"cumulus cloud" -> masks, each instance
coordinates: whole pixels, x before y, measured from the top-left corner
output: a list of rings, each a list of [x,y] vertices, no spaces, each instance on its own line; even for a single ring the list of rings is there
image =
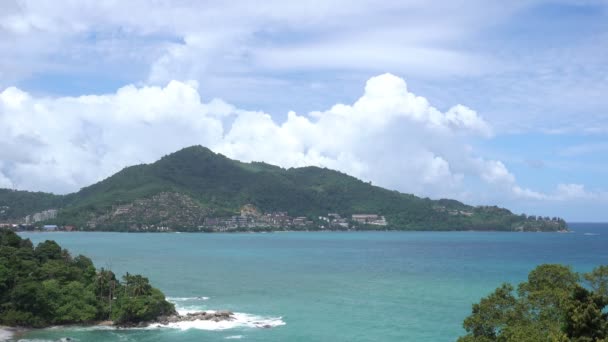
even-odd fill
[[[161,156],[191,145],[200,144],[233,158],[245,161],[264,161],[286,167],[296,167],[312,165],[337,169],[378,185],[426,196],[476,199],[466,194],[468,185],[477,184],[481,192],[498,189],[513,197],[544,199],[548,196],[519,186],[514,176],[501,161],[486,159],[477,155],[469,143],[471,139],[485,139],[493,135],[490,125],[471,108],[458,104],[443,112],[431,105],[427,99],[411,92],[404,80],[391,74],[383,74],[369,79],[360,98],[351,104],[337,104],[326,110],[302,114],[290,111],[283,122],[278,122],[265,112],[244,110],[218,99],[202,102],[197,82],[170,81],[165,87],[128,85],[111,94],[52,98],[34,96],[14,87],[6,88],[0,95],[0,186],[12,186],[21,189],[68,192],[100,180],[128,165],[153,162]],[[580,196],[583,189],[570,185],[562,185],[555,196]]]
[[[198,144],[208,145],[222,137],[222,126],[220,118],[231,107],[217,100],[206,104],[201,103],[195,84],[172,82],[163,88],[125,86],[113,94],[107,95],[55,98],[35,98],[16,88],[9,88],[0,93],[0,149],[4,163],[0,171],[18,188],[61,192],[72,191],[111,174],[128,165],[144,162],[150,162],[162,155],[187,145]]]

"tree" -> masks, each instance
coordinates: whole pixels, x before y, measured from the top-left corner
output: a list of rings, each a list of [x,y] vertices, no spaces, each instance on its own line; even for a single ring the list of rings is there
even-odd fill
[[[608,303],[608,298],[605,293],[606,283],[606,266],[597,267],[593,272],[584,275],[584,278],[592,284],[592,290],[585,289],[579,282],[581,277],[566,266],[544,264],[531,271],[526,282],[519,284],[516,296],[512,285],[504,284],[472,307],[472,314],[464,320],[463,326],[468,333],[458,340],[464,342],[514,341],[589,342],[607,341],[608,336],[608,314],[604,313],[604,309]]]
[[[63,256],[61,247],[54,241],[46,240],[38,245],[35,249],[35,255],[40,261],[44,262],[48,260],[55,260],[62,259]]]
[[[10,231],[0,230],[0,325],[32,327],[44,327],[49,325],[86,323],[114,316],[118,318],[120,323],[135,324],[139,322],[152,320],[161,315],[171,314],[175,312],[173,304],[167,302],[162,292],[151,286],[148,279],[142,276],[127,274],[124,278],[130,286],[123,286],[131,292],[121,291],[122,286],[111,271],[101,269],[98,273],[91,260],[84,256],[71,257],[68,251],[63,249],[53,241],[45,241],[34,248],[29,240],[23,240],[16,234]]]
[[[596,292],[600,294],[605,297],[608,297],[608,265],[603,265],[596,268],[591,272],[584,275],[584,279],[588,282],[589,286]]]
[[[517,300],[513,293],[513,287],[509,284],[504,284],[487,297],[482,299],[479,304],[473,304],[472,315],[465,319],[464,324],[465,330],[472,332],[473,336],[487,338],[491,340],[496,338],[504,328],[508,326],[510,322],[518,318],[521,314],[517,305]]]
[[[566,309],[564,331],[574,341],[597,341],[608,336],[608,315],[602,312],[603,308],[608,304],[607,298],[596,292],[590,291],[578,285],[574,290],[570,299],[566,305]]]
[[[543,321],[547,324],[554,322],[557,324],[561,323],[564,306],[573,289],[577,286],[579,276],[566,266],[555,264],[542,264],[528,274],[528,281],[520,284],[518,288],[518,294],[520,298],[524,298],[532,319],[539,321]]]

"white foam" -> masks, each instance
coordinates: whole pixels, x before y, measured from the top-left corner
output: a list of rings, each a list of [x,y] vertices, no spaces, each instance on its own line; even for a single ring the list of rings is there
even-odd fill
[[[204,310],[206,309],[199,307],[201,306],[194,306],[180,307],[176,306],[176,310],[179,315],[184,316],[189,314],[196,313],[203,311],[210,312],[208,313],[213,313],[216,311],[210,310]]]
[[[231,335],[233,336],[228,336],[224,338],[226,339],[239,339],[243,338],[243,335]]]
[[[237,328],[271,328],[281,326],[286,324],[282,319],[282,317],[265,317],[244,313],[234,313],[233,319],[216,322],[211,320],[202,320],[188,321],[173,323],[169,323],[165,325],[161,324],[152,324],[147,328],[170,328],[184,330],[194,329],[203,330],[225,330]],[[215,312],[213,311],[207,310],[207,312]],[[179,315],[183,315],[181,310]]]
[[[10,331],[2,329],[0,329],[0,341],[5,341],[9,340],[13,337],[13,333]]]
[[[205,301],[210,299],[209,297],[203,296],[200,296],[196,297],[167,297],[166,299],[171,302],[177,302],[196,301]]]

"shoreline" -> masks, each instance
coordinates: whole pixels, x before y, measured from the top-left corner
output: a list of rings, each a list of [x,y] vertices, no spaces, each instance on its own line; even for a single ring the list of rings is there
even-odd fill
[[[206,311],[185,312],[181,313],[177,312],[166,316],[160,316],[153,320],[130,324],[116,324],[112,321],[97,321],[79,324],[52,325],[47,327],[33,328],[0,326],[0,342],[17,341],[29,331],[51,329],[89,328],[122,330],[134,330],[155,328],[178,329],[183,329],[183,326],[192,327],[197,324],[204,325],[196,329],[207,330],[224,330],[242,326],[246,326],[259,329],[269,329],[286,324],[280,318],[268,317],[264,317],[241,313],[237,313],[227,310],[204,310]],[[217,326],[208,326],[211,325],[217,324]]]
[[[7,341],[13,338],[14,334],[13,332],[9,330],[5,327],[0,327],[0,341]]]
[[[388,230],[285,230],[263,231],[216,231],[212,232],[198,231],[113,231],[109,230],[89,231],[54,231],[50,232],[44,231],[16,231],[16,233],[95,233],[117,233],[140,234],[258,234],[281,233],[365,233],[369,232],[400,233],[467,233],[475,232],[480,233],[567,233],[573,233],[573,230],[543,231],[518,231],[496,230],[401,230],[392,229]]]
[[[3,326],[0,325],[0,342],[9,341],[15,340],[15,337],[21,334],[27,330],[26,328],[15,327]]]

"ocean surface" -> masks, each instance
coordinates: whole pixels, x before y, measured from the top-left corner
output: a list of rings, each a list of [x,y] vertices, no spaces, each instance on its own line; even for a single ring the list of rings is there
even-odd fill
[[[181,312],[227,309],[238,313],[236,321],[219,323],[198,322],[170,327],[122,330],[85,327],[55,328],[32,331],[21,337],[24,341],[54,341],[68,337],[76,341],[221,341],[231,340],[252,341],[453,341],[463,334],[462,321],[470,312],[472,304],[504,282],[521,282],[529,271],[540,263],[561,263],[571,265],[576,271],[585,272],[600,264],[608,264],[608,224],[571,224],[572,233],[420,232],[336,232],[229,234],[152,233],[148,234],[113,233],[21,233],[35,243],[51,238],[75,254],[84,254],[92,258],[97,267],[111,268],[116,274],[140,273],[146,276],[170,298]],[[258,328],[267,324],[273,328]]]

